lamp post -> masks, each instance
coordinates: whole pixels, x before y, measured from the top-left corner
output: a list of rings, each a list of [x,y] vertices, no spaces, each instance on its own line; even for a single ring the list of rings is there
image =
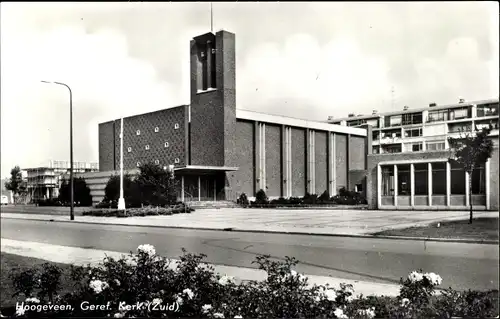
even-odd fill
[[[124,196],[123,183],[123,128],[124,124],[123,117],[121,118],[120,133],[120,195],[118,203],[118,210],[120,210],[124,211],[126,208]]]
[[[66,84],[59,82],[41,81],[41,82],[49,84],[55,84],[64,86],[68,89],[69,93],[70,120],[70,201],[71,199],[70,208],[70,220],[74,220],[74,188],[73,165],[73,128],[72,105],[72,92],[70,87]]]

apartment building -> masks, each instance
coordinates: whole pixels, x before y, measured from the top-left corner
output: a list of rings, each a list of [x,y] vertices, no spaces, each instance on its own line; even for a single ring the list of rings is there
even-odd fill
[[[379,113],[375,111],[370,115],[358,116],[351,114],[346,118],[335,119],[329,118],[329,123],[353,127],[368,126],[371,148],[368,155],[367,182],[367,195],[370,208],[389,209],[462,209],[469,206],[469,193],[472,193],[472,204],[478,209],[491,209],[498,210],[499,205],[498,192],[498,157],[499,99],[469,102],[462,100],[455,104],[439,106],[434,103],[425,108],[413,109],[406,107],[397,112]],[[449,160],[450,155],[448,141],[449,137],[459,138],[465,134],[471,134],[485,126],[493,126],[491,135],[494,145],[493,157],[482,167],[477,168],[471,177],[458,166]],[[469,179],[472,179],[472,188],[469,187]]]
[[[26,174],[27,188],[27,196],[29,202],[36,202],[40,200],[55,198],[59,197],[59,188],[65,175],[69,176],[70,162],[62,161],[51,161],[48,166],[23,169]],[[98,171],[98,163],[73,162],[73,169],[74,173],[82,173]]]

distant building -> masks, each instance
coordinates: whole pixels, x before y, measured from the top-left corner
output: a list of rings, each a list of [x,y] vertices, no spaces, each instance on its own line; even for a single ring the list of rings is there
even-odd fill
[[[26,173],[27,189],[28,202],[36,202],[40,200],[56,198],[59,196],[59,189],[64,175],[69,174],[70,168],[70,162],[58,161],[51,161],[49,166],[23,169]],[[98,164],[94,163],[74,162],[74,166],[73,170],[75,174],[78,173],[93,172],[98,171]]]
[[[0,181],[1,185],[0,186],[0,191],[1,195],[7,196],[9,204],[12,204],[13,202],[13,196],[12,191],[10,191],[5,188],[5,183],[9,180],[7,179],[3,179],[1,180]]]
[[[371,132],[368,137],[371,141],[370,155],[368,153],[368,183],[367,196],[371,207],[386,208],[425,208],[454,209],[469,206],[468,194],[472,192],[472,202],[478,208],[499,209],[499,190],[498,169],[499,99],[467,102],[462,99],[457,104],[439,106],[432,102],[427,108],[413,109],[406,107],[397,112],[379,113],[375,111],[370,115],[356,116],[352,114],[345,118],[328,118],[329,123],[350,127],[371,126]],[[461,168],[450,163],[448,137],[456,138],[490,125],[494,128],[490,136],[495,144],[493,156],[484,166],[477,169],[472,176],[468,176]],[[472,188],[469,189],[468,178],[472,178]]]

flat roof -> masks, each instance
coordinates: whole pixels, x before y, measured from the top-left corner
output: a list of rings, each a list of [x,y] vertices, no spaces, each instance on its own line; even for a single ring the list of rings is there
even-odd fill
[[[236,171],[240,168],[236,167],[218,166],[189,165],[185,165],[187,166],[178,167],[174,167],[174,172],[190,172],[194,173],[213,172],[219,172]]]
[[[367,136],[366,129],[337,125],[326,122],[312,121],[301,119],[257,112],[239,109],[236,109],[236,119],[248,120],[267,123],[285,125],[304,128],[347,134],[359,136]]]
[[[404,114],[420,112],[427,110],[433,110],[431,111],[440,110],[451,108],[458,108],[466,106],[477,105],[481,105],[494,103],[498,103],[500,99],[487,99],[489,100],[469,101],[471,102],[458,103],[446,105],[442,105],[430,106],[422,108],[419,108],[404,110],[387,112],[349,117],[337,118],[331,119],[333,120],[328,120],[329,123],[334,122],[346,120],[367,119],[376,119],[382,116],[386,116]]]

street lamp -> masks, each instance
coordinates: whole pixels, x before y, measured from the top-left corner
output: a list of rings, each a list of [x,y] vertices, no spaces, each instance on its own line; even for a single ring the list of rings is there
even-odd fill
[[[65,86],[68,89],[69,93],[70,120],[70,201],[71,199],[70,208],[70,220],[74,220],[74,189],[73,166],[73,129],[72,106],[72,92],[70,87],[66,84],[60,82],[42,81],[41,82],[49,84],[53,84]]]

